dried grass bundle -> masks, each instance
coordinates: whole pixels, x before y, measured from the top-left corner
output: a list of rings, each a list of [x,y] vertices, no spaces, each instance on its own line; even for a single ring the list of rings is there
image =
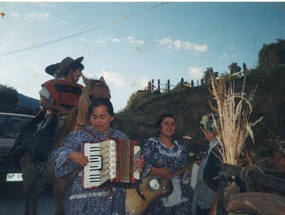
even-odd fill
[[[217,138],[221,147],[220,152],[222,156],[222,163],[226,163],[234,165],[239,165],[239,159],[243,148],[245,144],[245,140],[250,136],[254,142],[254,137],[253,133],[252,128],[255,124],[261,120],[261,118],[253,123],[249,123],[249,117],[253,110],[252,107],[252,102],[256,88],[246,99],[246,95],[244,91],[245,85],[246,75],[244,78],[243,86],[241,92],[235,92],[234,86],[231,81],[228,88],[224,79],[218,80],[212,73],[211,77],[212,81],[212,89],[211,93],[216,101],[217,108],[210,102],[211,108],[218,114],[219,118],[219,123],[214,118],[214,123],[217,129]]]

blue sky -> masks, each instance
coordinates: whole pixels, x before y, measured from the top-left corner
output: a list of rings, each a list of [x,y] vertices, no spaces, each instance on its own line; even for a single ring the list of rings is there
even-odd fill
[[[163,85],[169,80],[175,86],[183,77],[185,81],[197,83],[202,77],[204,71],[209,67],[221,73],[229,71],[228,67],[233,61],[241,65],[245,62],[249,68],[253,68],[257,65],[258,53],[264,44],[274,43],[279,39],[285,39],[285,2],[180,2],[168,2],[164,3],[156,2],[66,2],[8,2],[0,1],[0,11],[6,14],[0,18],[0,83],[15,88],[18,92],[37,99],[41,84],[52,77],[44,72],[45,67],[51,64],[59,62],[67,56],[74,58],[84,56],[83,63],[85,67],[83,74],[90,78],[104,77],[111,90],[113,104],[116,112],[122,110],[126,105],[131,94],[146,87],[149,80],[153,79],[156,85],[158,78]]]

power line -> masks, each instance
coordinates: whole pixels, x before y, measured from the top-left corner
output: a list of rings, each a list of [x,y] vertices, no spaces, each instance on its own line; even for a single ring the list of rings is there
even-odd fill
[[[166,4],[166,3],[163,2],[138,12],[125,16],[119,18],[108,23],[98,26],[70,35],[57,39],[47,42],[36,45],[34,45],[30,47],[25,48],[14,51],[4,52],[6,53],[1,53],[0,56],[8,55],[33,49],[51,44],[64,40],[78,36],[84,34],[91,32],[109,25],[113,25],[117,23],[132,17],[137,16],[151,10]]]

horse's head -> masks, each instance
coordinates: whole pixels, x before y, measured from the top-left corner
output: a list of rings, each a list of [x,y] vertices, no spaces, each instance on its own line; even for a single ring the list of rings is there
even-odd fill
[[[111,97],[109,88],[105,81],[103,77],[97,80],[98,79],[89,79],[83,76],[82,77],[85,84],[85,87],[84,87],[77,106],[78,108],[74,111],[77,111],[72,113],[77,115],[75,116],[70,116],[72,120],[72,118],[76,118],[77,125],[87,126],[90,125],[90,122],[88,114],[88,107],[90,104],[90,100],[93,98],[98,98],[102,97],[110,99]]]
[[[100,77],[100,79],[89,79],[84,76],[82,76],[85,86],[86,86],[83,91],[84,91],[83,93],[90,98],[97,98],[102,97],[110,99],[111,98],[110,91],[110,90],[103,77]]]

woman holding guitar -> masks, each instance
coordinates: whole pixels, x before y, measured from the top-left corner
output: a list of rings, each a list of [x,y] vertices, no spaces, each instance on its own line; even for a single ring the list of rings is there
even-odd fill
[[[170,183],[165,183],[162,187],[166,190],[165,186],[169,185],[170,192],[165,192],[166,197],[158,198],[156,199],[147,210],[147,215],[153,214],[158,215],[156,214],[172,215],[177,214],[182,215],[186,214],[189,215],[191,210],[191,204],[185,190],[189,187],[190,175],[191,175],[190,168],[184,168],[187,164],[187,153],[186,148],[173,138],[176,128],[174,115],[170,114],[162,114],[156,122],[156,127],[158,130],[158,136],[149,138],[144,144],[142,148],[142,153],[145,159],[145,170],[149,175],[158,176],[157,180],[150,180],[148,186],[153,189],[158,191],[160,184],[166,181]]]

